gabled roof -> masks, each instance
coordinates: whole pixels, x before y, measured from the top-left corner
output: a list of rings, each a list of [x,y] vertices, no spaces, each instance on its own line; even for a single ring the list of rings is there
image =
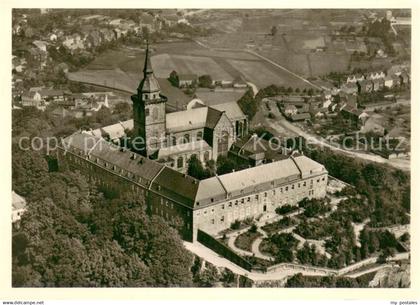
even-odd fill
[[[13,191],[12,192],[12,210],[18,210],[26,208],[26,201],[24,198]]]
[[[216,126],[223,114],[224,113],[220,111],[211,107],[208,107],[206,122],[205,128],[206,127],[212,129]]]
[[[198,108],[194,108],[189,110],[175,112],[166,114],[166,127],[167,131],[174,132],[186,130],[191,129],[204,128],[205,126],[207,115],[208,107],[202,107]]]
[[[244,170],[226,174],[218,177],[228,193],[246,191],[244,189],[257,187],[258,185],[280,180],[285,181],[286,178],[295,179],[301,174],[295,163],[290,158],[283,160],[258,166]]]
[[[210,128],[214,128],[220,119],[223,114],[223,112],[217,110],[210,107],[200,107],[198,108],[194,108],[183,111],[175,112],[166,114],[166,128],[168,132],[177,132],[187,130],[203,128],[205,127]]]
[[[165,166],[159,173],[153,181],[151,189],[158,192],[163,195],[188,205],[188,206],[193,207],[199,185],[199,181],[193,177],[183,174]]]
[[[118,146],[106,141],[105,139],[93,136],[86,132],[83,133],[77,133],[70,136],[65,139],[65,144],[64,148],[74,147],[82,151],[85,156],[90,155],[92,162],[96,162],[95,158],[98,158],[103,161],[108,162],[110,166],[114,165],[119,168],[138,176],[142,178],[142,182],[135,181],[146,186],[161,170],[165,166],[139,155],[127,150],[123,150]]]
[[[303,113],[299,113],[291,115],[292,122],[293,121],[306,120],[311,118],[310,114],[307,112]]]
[[[110,125],[93,130],[89,131],[88,133],[95,136],[102,136],[106,134],[111,138],[109,139],[116,139],[125,136],[125,131],[133,129],[134,123],[133,119],[125,121],[116,123],[117,124]]]
[[[341,111],[344,111],[354,114],[358,116],[362,114],[363,112],[363,110],[359,109],[357,109],[349,105],[345,105]]]

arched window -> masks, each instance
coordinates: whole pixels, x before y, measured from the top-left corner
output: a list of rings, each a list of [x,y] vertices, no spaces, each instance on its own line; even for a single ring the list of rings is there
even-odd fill
[[[179,168],[183,168],[184,164],[183,165],[184,161],[183,163],[183,158],[181,155],[179,158],[178,156],[177,163],[177,167]]]
[[[229,133],[226,131],[222,131],[221,135],[218,137],[217,142],[218,140],[217,147],[217,154],[220,155],[227,155],[228,149],[229,137]]]
[[[204,161],[208,161],[210,159],[210,155],[209,151],[205,151],[204,154]]]
[[[190,135],[189,134],[185,134],[184,137],[184,143],[189,143],[190,139]]]
[[[177,140],[175,136],[171,136],[171,140],[172,146],[178,145],[177,144]]]
[[[197,132],[196,138],[198,139],[196,140],[202,140],[203,136],[203,132],[202,131],[198,131],[200,132]]]

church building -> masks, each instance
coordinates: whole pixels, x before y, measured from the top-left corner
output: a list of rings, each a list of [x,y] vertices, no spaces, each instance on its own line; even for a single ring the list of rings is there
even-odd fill
[[[185,172],[188,159],[194,154],[204,163],[209,160],[217,160],[218,156],[226,156],[233,143],[239,138],[246,135],[247,119],[238,106],[229,118],[227,111],[222,107],[211,107],[198,103],[186,110],[166,114],[166,107],[167,97],[162,94],[159,84],[153,72],[151,64],[149,47],[147,47],[142,80],[137,89],[137,93],[131,97],[133,104],[133,132],[137,150],[143,155],[159,161],[177,170]]]

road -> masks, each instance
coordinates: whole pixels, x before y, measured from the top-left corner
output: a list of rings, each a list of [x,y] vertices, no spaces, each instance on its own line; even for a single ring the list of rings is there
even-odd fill
[[[343,149],[332,144],[323,138],[310,134],[302,129],[286,120],[283,116],[278,110],[277,106],[273,102],[270,106],[273,113],[274,112],[276,119],[266,119],[267,124],[272,128],[280,133],[283,133],[285,128],[286,129],[306,139],[308,145],[317,145],[331,149],[331,150],[340,152],[352,157],[373,162],[375,162],[389,165],[396,168],[406,171],[410,171],[410,161],[401,159],[393,160],[389,160],[376,155],[364,153],[348,150]]]
[[[321,276],[325,276],[324,270],[327,268],[321,268],[303,265],[293,264],[295,267],[291,268],[286,266],[282,268],[265,273],[257,272],[251,272],[244,269],[224,258],[198,242],[193,243],[184,241],[184,245],[186,249],[217,267],[226,268],[237,274],[245,276],[256,282],[279,280],[284,280],[285,277],[293,275],[297,273],[302,273],[303,275],[314,276],[316,275]],[[410,255],[407,253],[399,253],[388,261],[394,261],[407,259]],[[351,272],[351,266],[349,266],[335,271],[328,269],[343,276],[347,276],[345,273]],[[356,265],[361,265],[357,268],[362,268],[361,262],[353,264]],[[344,270],[350,270],[345,272]],[[364,273],[366,271],[360,271]]]

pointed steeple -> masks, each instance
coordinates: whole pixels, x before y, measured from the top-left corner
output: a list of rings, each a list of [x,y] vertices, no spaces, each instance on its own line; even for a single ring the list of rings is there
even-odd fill
[[[143,71],[146,78],[147,73],[148,74],[154,73],[153,72],[153,70],[151,64],[149,50],[149,43],[147,39],[146,46],[146,51],[145,62]]]
[[[160,91],[160,87],[158,82],[154,75],[150,59],[149,44],[147,40],[145,59],[145,61],[143,71],[143,78],[138,87],[138,92],[141,93],[147,93],[158,92]]]

